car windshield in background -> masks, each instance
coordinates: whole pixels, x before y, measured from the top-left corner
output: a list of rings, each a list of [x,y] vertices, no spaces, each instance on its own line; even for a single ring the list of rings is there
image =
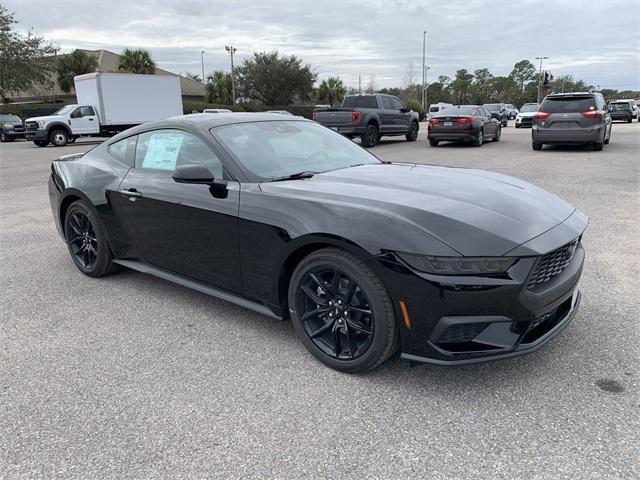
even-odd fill
[[[368,96],[350,96],[345,98],[342,107],[345,108],[377,108],[377,102],[375,96],[372,95]]]
[[[74,105],[67,105],[52,114],[55,115],[64,115],[68,113],[69,113],[77,107]]]
[[[18,117],[14,115],[0,115],[0,122],[21,122],[21,119]]]
[[[484,105],[485,108],[492,112],[495,112],[500,111],[500,105],[498,104],[488,104]]]
[[[215,127],[211,131],[227,150],[232,153],[246,170],[260,181],[283,177],[302,172],[310,172],[319,173],[359,165],[381,163],[378,159],[350,140],[327,128],[310,121],[278,121],[243,123]]]
[[[455,116],[460,115],[471,115],[476,108],[477,107],[469,107],[463,106],[461,107],[450,107],[445,109],[436,116],[437,117]]]
[[[611,111],[630,110],[631,110],[631,106],[627,103],[613,103],[609,104],[609,110]]]
[[[560,97],[556,98],[546,98],[539,109],[543,112],[554,113],[578,113],[596,109],[595,108],[595,101],[593,97]]]
[[[429,111],[432,113],[437,112],[441,109],[439,108],[441,107],[434,106],[430,107]]]
[[[538,105],[536,104],[534,105],[525,105],[521,108],[520,113],[527,112],[534,112],[538,110]]]

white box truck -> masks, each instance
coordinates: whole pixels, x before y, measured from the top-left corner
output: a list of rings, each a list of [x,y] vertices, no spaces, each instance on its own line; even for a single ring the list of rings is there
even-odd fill
[[[52,115],[29,118],[25,120],[26,131],[25,136],[39,146],[44,147],[50,143],[56,146],[63,146],[81,136],[108,136],[142,123],[169,118],[183,113],[179,76],[108,73],[99,72],[76,76],[74,80],[78,104],[64,106]]]

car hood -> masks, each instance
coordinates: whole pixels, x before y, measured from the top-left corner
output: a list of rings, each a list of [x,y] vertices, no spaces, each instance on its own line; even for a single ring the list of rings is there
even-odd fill
[[[295,196],[317,201],[350,205],[356,209],[366,209],[380,213],[382,222],[385,216],[393,216],[429,234],[465,256],[503,255],[514,248],[551,229],[568,218],[575,210],[572,206],[542,189],[519,179],[487,171],[447,167],[398,164],[374,164],[332,171],[316,175],[310,179],[263,183],[261,187],[266,193]]]
[[[50,120],[50,119],[58,117],[62,119],[64,119],[64,116],[52,115],[48,115],[50,116],[43,116],[31,117],[26,119],[25,122],[32,121]]]

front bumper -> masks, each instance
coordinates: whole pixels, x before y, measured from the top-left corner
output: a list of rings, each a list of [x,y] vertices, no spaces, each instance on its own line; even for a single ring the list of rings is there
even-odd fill
[[[588,220],[580,214],[575,214],[558,226],[508,253],[519,258],[506,274],[497,277],[432,275],[414,270],[393,253],[377,258],[378,273],[383,280],[394,304],[400,332],[401,358],[411,361],[448,365],[463,364],[496,360],[530,353],[542,347],[567,326],[574,317],[580,302],[578,287],[585,256],[583,246],[578,242],[573,255],[560,272],[540,283],[533,282],[537,267],[543,265],[542,258],[563,248],[581,236]]]
[[[533,124],[533,117],[516,117],[516,125],[522,127],[531,127]]]
[[[6,137],[13,139],[21,138],[25,138],[25,130],[23,129],[3,129],[3,132]]]
[[[48,134],[46,130],[40,129],[36,129],[38,130],[27,130],[25,133],[25,138],[32,141],[41,141],[48,140]]]

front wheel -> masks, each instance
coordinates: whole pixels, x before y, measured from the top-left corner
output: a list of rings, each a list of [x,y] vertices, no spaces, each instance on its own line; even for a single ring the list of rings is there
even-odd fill
[[[374,124],[368,124],[364,132],[361,137],[361,142],[364,147],[374,147],[379,139],[379,134],[377,126]]]
[[[45,140],[34,140],[33,142],[36,146],[41,147],[46,147],[49,143],[49,141]]]
[[[101,277],[114,271],[118,266],[112,263],[113,257],[110,250],[105,232],[96,212],[82,200],[78,200],[70,205],[65,215],[64,228],[65,237],[70,254],[77,268],[86,275],[92,277]]]
[[[50,135],[49,140],[53,145],[57,147],[64,146],[68,143],[69,137],[66,131],[61,129],[57,129],[52,131]]]
[[[406,140],[412,142],[417,140],[419,130],[419,126],[417,122],[412,122],[409,131],[405,136]]]
[[[633,117],[628,117],[627,119],[627,123],[632,123],[633,119]]]
[[[337,370],[350,373],[362,372],[375,368],[391,356],[397,347],[397,328],[391,299],[379,278],[366,264],[353,254],[336,248],[326,248],[314,252],[302,260],[295,270],[291,279],[288,295],[289,306],[293,325],[302,342],[312,355],[326,365]]]
[[[0,142],[6,143],[4,142],[9,142],[9,138],[4,132],[0,132]]]

